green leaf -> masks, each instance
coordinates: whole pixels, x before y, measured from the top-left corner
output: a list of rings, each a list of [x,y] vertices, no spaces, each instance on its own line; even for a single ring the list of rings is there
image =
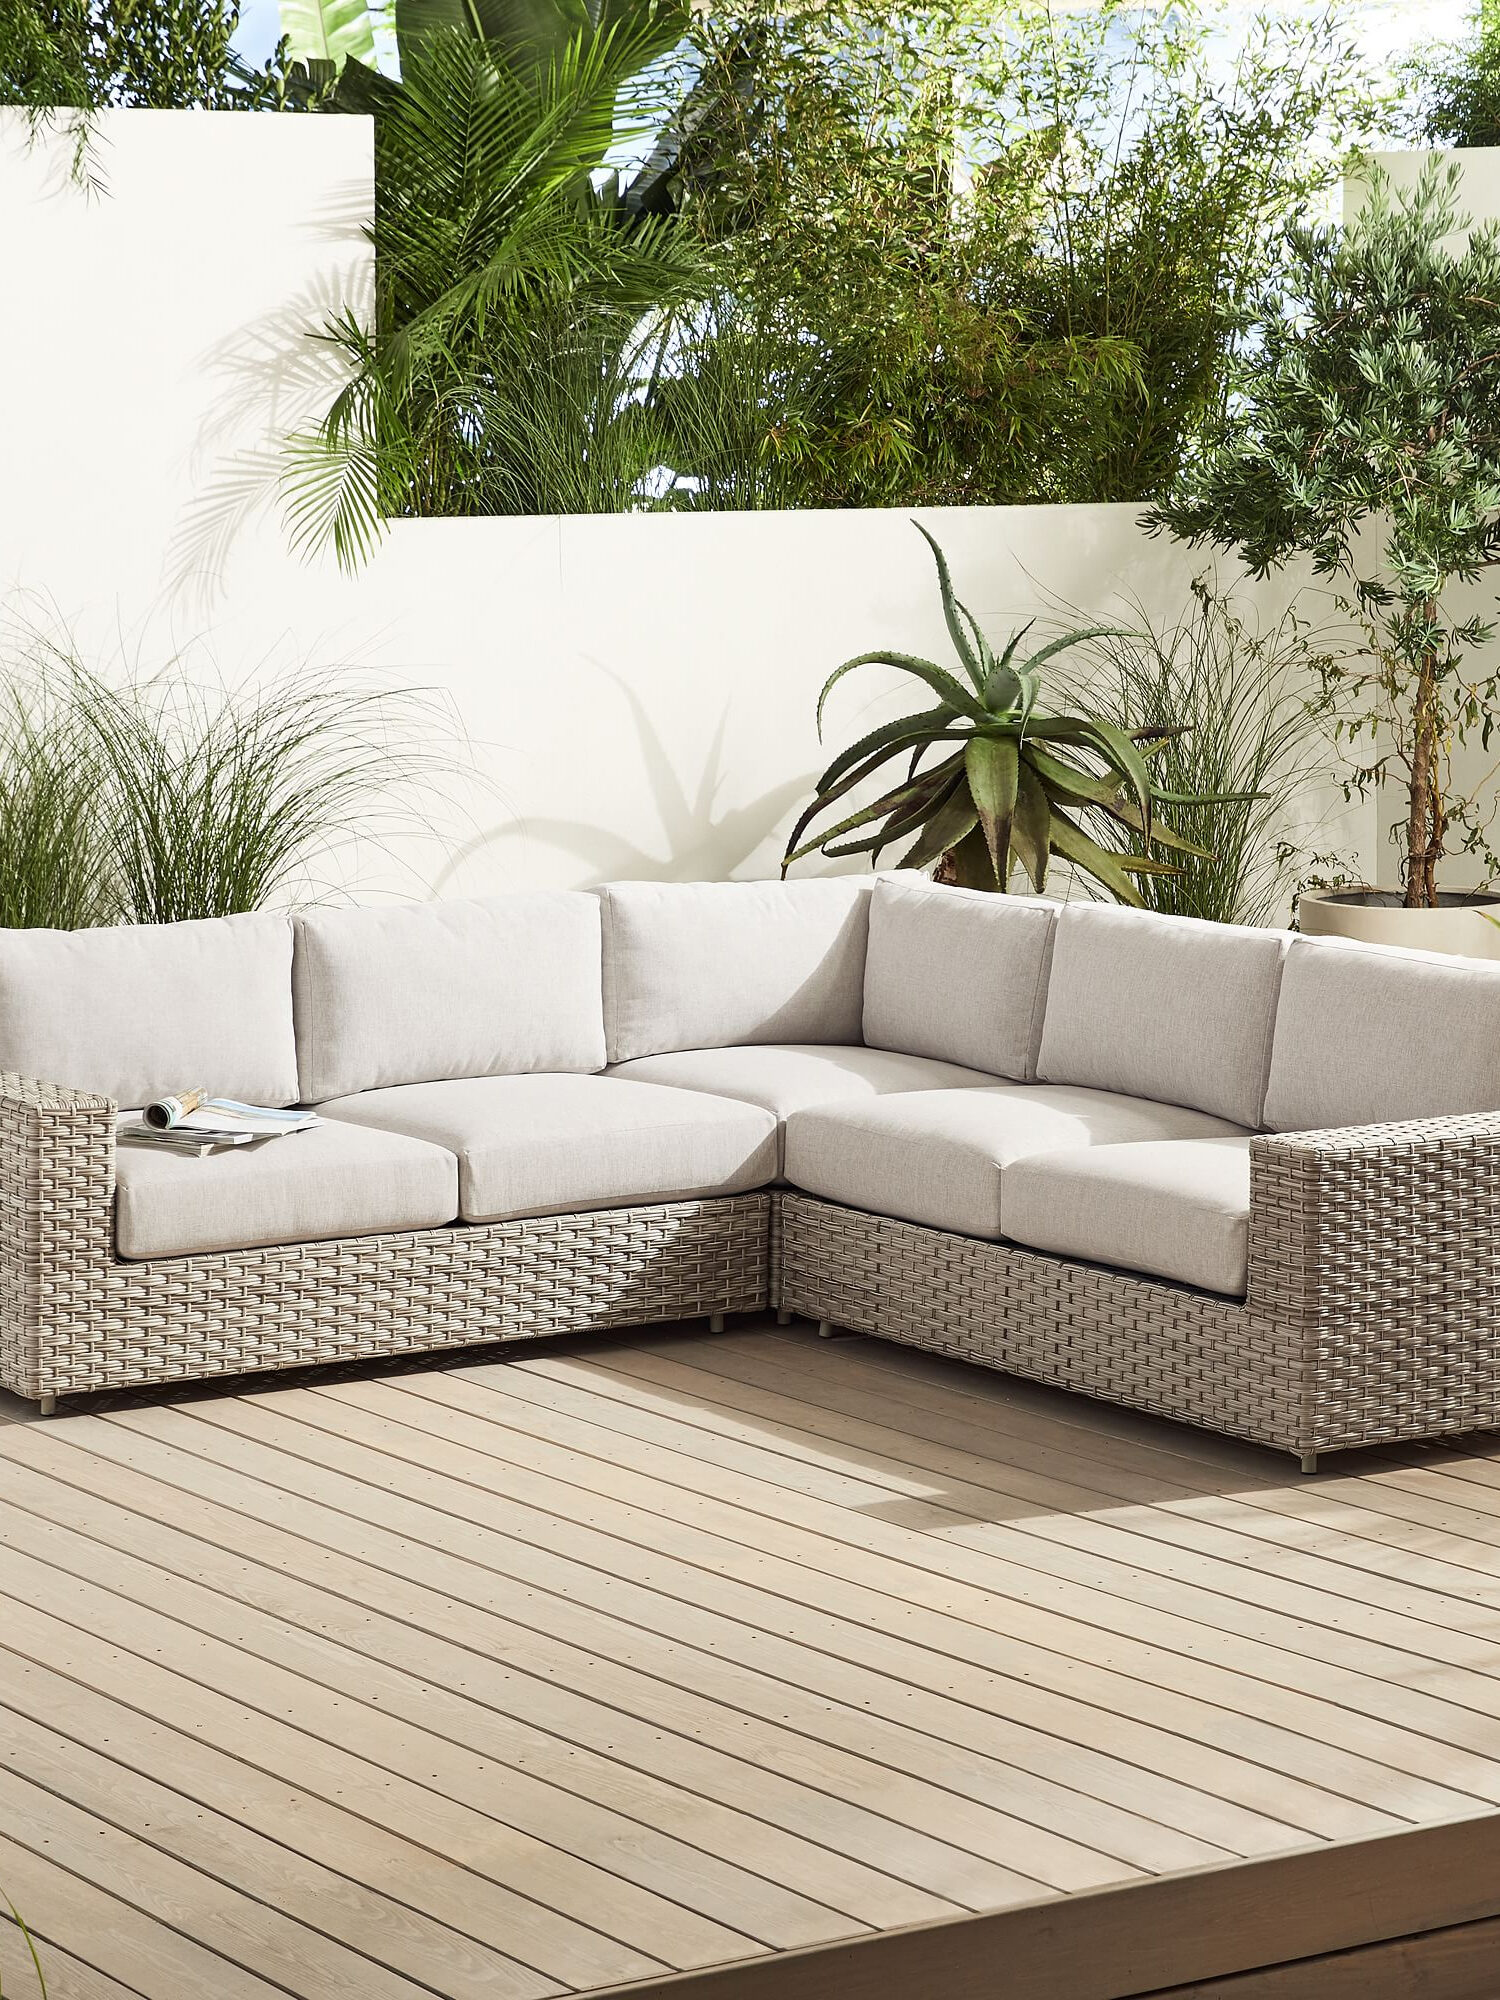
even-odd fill
[[[1071,801],[1108,807],[1117,801],[1126,784],[1124,776],[1112,769],[1105,775],[1095,775],[1041,750],[1033,738],[1025,744],[1024,755],[1048,789]]]
[[[1121,773],[1129,787],[1134,791],[1143,813],[1150,818],[1153,792],[1149,769],[1139,748],[1128,733],[1103,718],[1093,715],[1082,715],[1074,717],[1046,718],[1033,724],[1029,732],[1031,738],[1071,742],[1092,749]]]
[[[970,614],[956,601],[945,555],[937,541],[920,522],[912,522],[932,550],[936,563],[945,622],[956,651],[976,691],[983,694],[987,668],[980,651],[974,645],[971,634],[977,632],[977,625]]]
[[[279,0],[280,27],[293,57],[309,61],[326,61],[340,66],[347,58],[373,68],[376,60],[374,26],[365,0]]]
[[[969,740],[964,753],[966,777],[997,881],[1003,889],[1009,879],[1011,827],[1017,796],[1019,768],[1019,746],[1014,736],[996,737],[976,735]]]
[[[1121,865],[1122,857],[1101,847],[1063,814],[1054,812],[1051,818],[1050,841],[1053,850],[1065,860],[1092,876],[1119,902],[1136,908],[1144,907],[1143,900]]]
[[[817,727],[821,738],[823,715],[827,698],[832,689],[845,675],[863,665],[880,664],[896,668],[924,682],[946,706],[951,715],[964,715],[970,720],[983,723],[991,719],[988,712],[962,686],[957,679],[933,662],[896,652],[877,650],[863,654],[845,662],[830,675],[820,694],[816,713]]]
[[[1045,890],[1050,858],[1052,809],[1050,801],[1029,761],[1022,759],[1019,770],[1016,808],[1012,828],[1012,840],[1016,853],[1036,892],[1040,895]]]
[[[1007,711],[1016,707],[1020,699],[1021,683],[1011,664],[1020,644],[1035,621],[1031,620],[1014,632],[999,659],[992,668],[985,682],[983,697],[988,707],[993,710]]]
[[[819,849],[827,850],[827,843],[862,826],[907,808],[921,809],[931,804],[953,780],[961,760],[955,756],[913,783],[903,784],[826,830],[815,839],[791,852],[791,844],[808,818],[829,801],[817,800],[794,831],[782,866],[784,871],[790,864]]]
[[[960,733],[946,727],[952,720],[950,710],[941,708],[907,715],[879,726],[835,757],[817,781],[816,790],[821,794],[841,780],[857,765],[868,758],[872,769],[887,756],[912,745],[953,739]]]
[[[1209,852],[1177,833],[1159,819],[1153,817],[1148,837],[1156,844],[1201,859],[1211,859]],[[1138,810],[1127,801],[1117,801],[1111,804],[1106,803],[1105,810],[1117,821],[1145,837],[1146,830],[1144,821]]]
[[[1037,674],[1048,660],[1078,644],[1102,637],[1119,637],[1128,638],[1138,636],[1125,628],[1115,628],[1101,625],[1077,629],[1049,642],[1028,657],[1021,671]]]
[[[990,852],[981,828],[976,827],[950,851],[956,886],[990,892],[1003,891],[1007,884],[997,878]]]
[[[946,852],[957,845],[969,831],[978,825],[978,814],[966,786],[961,786],[953,798],[942,806],[927,822],[919,839],[901,860],[901,867],[917,869],[932,865]]]

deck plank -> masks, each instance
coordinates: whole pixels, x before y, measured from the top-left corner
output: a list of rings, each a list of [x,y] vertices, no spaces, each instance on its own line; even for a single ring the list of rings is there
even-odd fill
[[[1298,1831],[1038,1730],[1009,1723],[743,1626],[729,1624],[604,1572],[548,1561],[521,1544],[505,1551],[519,1583],[448,1549],[413,1542],[367,1521],[238,1481],[233,1474],[180,1455],[173,1486],[130,1469],[130,1488],[121,1485],[122,1463],[75,1451],[60,1478],[39,1481],[51,1517],[77,1519],[114,1541],[113,1510],[89,1512],[89,1494],[130,1494],[135,1508],[122,1527],[133,1545],[140,1516],[202,1528],[224,1518],[254,1561],[328,1583],[331,1593],[357,1604],[379,1602],[424,1627],[482,1645],[493,1642],[518,1667],[704,1735],[755,1762],[860,1797],[867,1769],[904,1771],[934,1788],[950,1827],[962,1823],[954,1793],[1110,1841],[1102,1851],[1161,1870],[1198,1865],[1219,1857],[1281,1851]],[[1185,1808],[1211,1823],[1218,1845],[1176,1838],[1168,1825]],[[255,1517],[221,1508],[211,1494],[227,1491],[257,1507]],[[617,1681],[608,1671],[615,1662],[632,1671]],[[879,1712],[883,1703],[908,1718],[904,1723]],[[12,1477],[7,1494],[25,1492]]]
[[[969,1854],[1003,1865],[1006,1854],[1053,1862],[1077,1886],[1122,1876],[1119,1864],[1003,1813],[969,1808],[951,1793],[739,1714],[708,1701],[693,1687],[612,1668],[596,1651],[547,1641],[513,1622],[469,1605],[456,1617],[451,1599],[185,1497],[170,1487],[116,1470],[117,1495],[127,1479],[140,1511],[97,1509],[85,1495],[0,1466],[0,1498],[63,1526],[83,1519],[107,1549],[148,1556],[162,1571],[178,1569],[299,1629],[329,1637],[520,1723],[510,1754],[597,1799],[613,1793],[656,1822],[771,1880],[816,1885],[821,1906],[869,1921],[887,1921],[893,1908],[940,1915],[942,1907],[881,1866],[944,1879],[983,1905],[1009,1882],[969,1863]],[[1229,1858],[1221,1848],[1167,1843],[1165,1866]],[[59,1544],[42,1529],[60,1566],[73,1568],[88,1549]],[[231,1534],[257,1554],[252,1573],[217,1539]],[[657,1660],[664,1672],[698,1674],[668,1647]],[[1061,1811],[1071,1795],[1055,1787],[1043,1793],[1046,1807]],[[382,1601],[380,1611],[350,1609],[360,1592]],[[631,1781],[601,1755],[606,1746],[615,1764],[648,1777]],[[193,1525],[196,1536],[164,1521],[166,1514]],[[684,1734],[687,1709],[697,1718],[697,1734]],[[1120,1815],[1128,1834],[1150,1826]],[[758,1885],[739,1884],[750,1908]],[[458,1719],[475,1742],[466,1709]],[[558,1678],[566,1662],[573,1686]]]
[[[895,1596],[633,1506],[602,1502],[563,1479],[542,1480],[508,1465],[499,1491],[432,1469],[433,1444],[408,1428],[346,1408],[335,1431],[304,1419],[328,1407],[320,1393],[288,1398],[243,1398],[195,1407],[170,1434],[217,1463],[225,1459],[269,1484],[279,1479],[305,1498],[340,1493],[345,1511],[423,1523],[433,1546],[472,1547],[480,1560],[504,1559],[519,1540],[611,1573],[634,1574],[668,1595],[773,1633],[786,1633],[844,1661],[874,1664],[892,1679],[958,1695],[969,1705],[1007,1716],[1037,1695],[1050,1719],[1087,1732],[1090,1708],[1096,1733],[1114,1748],[1127,1721],[1140,1721],[1176,1748],[1163,1752],[1189,1772],[1217,1751],[1233,1756],[1243,1775],[1243,1802],[1263,1810],[1272,1799],[1291,1809],[1304,1831],[1340,1838],[1382,1831],[1426,1812],[1447,1817],[1482,1808],[1482,1801],[1203,1698],[1194,1687],[1128,1677],[1095,1664],[1093,1635],[1082,1658],[1011,1639],[1003,1632],[906,1606]],[[1297,1705],[1294,1690],[1270,1690],[1273,1701]],[[137,1433],[143,1420],[131,1415],[111,1422]],[[1254,1700],[1254,1684],[1236,1684],[1233,1692]],[[152,1412],[153,1426],[180,1413]]]
[[[1273,1970],[1273,1935],[1249,1882],[1285,1881],[1305,1946],[1423,1975],[1360,1893],[1361,1850],[1378,1850],[1404,1923],[1480,1927],[1425,1949],[1444,1974],[1488,1935],[1491,1890],[1463,1871],[1488,1845],[1500,1799],[1500,1462],[1478,1445],[1357,1453],[1304,1482],[1275,1455],[884,1344],[759,1325],[720,1336],[657,1331],[425,1366],[101,1401],[47,1424],[0,1404],[0,1872],[57,1967],[53,2000],[560,2000],[569,1993],[885,1993],[924,1963],[979,1982],[1015,1941],[1039,1997],[1059,1942],[1084,1994],[1140,1992],[1123,1960],[1198,1977],[1222,1928],[1227,1994],[1309,1990]],[[1439,1836],[1451,1861],[1427,1898],[1398,1855]],[[26,1996],[16,1932],[2,1925],[0,1978]],[[1175,1942],[1151,1912],[1184,1912]]]
[[[1422,1614],[1438,1600],[1414,1594],[1399,1606],[1356,1571],[1342,1580],[1361,1595],[1347,1598],[1325,1586],[1334,1562],[1297,1558],[1265,1568],[1253,1536],[1228,1529],[1183,1537],[1181,1514],[1168,1495],[1137,1505],[1110,1488],[1058,1482],[1043,1507],[991,1458],[905,1436],[893,1426],[816,1410],[787,1392],[784,1371],[775,1390],[654,1353],[628,1350],[586,1362],[538,1358],[507,1370],[509,1392],[528,1395],[528,1377],[556,1382],[577,1392],[569,1406],[632,1436],[672,1437],[676,1449],[710,1464],[756,1472],[771,1453],[780,1463],[776,1476],[800,1492],[869,1510],[945,1542],[1009,1553],[1027,1566],[1079,1580],[1110,1579],[1121,1594],[1332,1664],[1405,1685],[1416,1669],[1425,1685],[1434,1660],[1466,1671],[1445,1681],[1450,1697],[1487,1715],[1500,1716],[1500,1617],[1489,1634],[1458,1633]],[[877,1488],[874,1500],[858,1501],[857,1481]]]
[[[551,1436],[536,1436],[507,1394],[508,1367],[474,1370],[474,1382],[507,1400],[503,1421],[473,1414],[472,1383],[415,1397],[382,1384],[344,1385],[296,1401],[296,1417],[318,1423],[317,1404],[337,1402],[338,1451],[355,1435],[380,1451],[382,1468],[410,1459],[421,1466],[441,1437],[446,1472],[510,1502],[533,1499],[585,1524],[611,1523],[612,1532],[808,1605],[819,1604],[883,1634],[893,1632],[979,1667],[1081,1688],[1110,1709],[1150,1714],[1162,1684],[1212,1710],[1215,1736],[1378,1808],[1415,1819],[1500,1800],[1500,1764],[1483,1754],[1484,1719],[1452,1708],[1435,1714],[1415,1695],[1422,1733],[1383,1721],[1391,1690],[1350,1675],[1325,1675],[1332,1698],[1302,1691],[1318,1675],[1309,1662],[1296,1674],[1275,1652],[1243,1647],[1226,1661],[1232,1642],[1192,1624],[1186,1633],[1124,1599],[1102,1612],[1065,1584],[1052,1594],[1062,1608],[1045,1605],[1042,1579],[949,1550],[935,1556],[925,1538],[854,1509],[824,1511],[783,1489],[721,1473],[712,1498],[670,1481],[657,1447],[638,1442],[629,1467],[588,1451],[601,1440],[585,1426],[553,1423]],[[437,1412],[406,1438],[385,1414],[399,1398],[425,1411],[437,1396]],[[281,1426],[285,1398],[274,1413],[248,1398],[226,1420],[253,1431],[262,1414]],[[842,1527],[838,1537],[822,1531],[830,1518]],[[452,1408],[449,1393],[465,1397],[465,1408]]]

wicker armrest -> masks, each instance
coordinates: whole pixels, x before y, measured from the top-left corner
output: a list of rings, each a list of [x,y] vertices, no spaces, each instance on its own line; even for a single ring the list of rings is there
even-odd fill
[[[1385,1329],[1399,1339],[1402,1329],[1495,1331],[1500,1299],[1500,1111],[1358,1127],[1258,1136],[1251,1143],[1250,1293],[1256,1303],[1309,1329]]]
[[[1267,1159],[1284,1154],[1363,1157],[1376,1154],[1389,1157],[1446,1153],[1463,1142],[1476,1142],[1481,1151],[1486,1143],[1500,1146],[1500,1110],[1353,1127],[1257,1135],[1252,1141],[1252,1157]]]
[[[107,1097],[12,1073],[0,1072],[0,1379],[26,1396],[40,1393],[37,1330],[45,1311],[66,1310],[94,1285],[111,1259],[116,1107]]]

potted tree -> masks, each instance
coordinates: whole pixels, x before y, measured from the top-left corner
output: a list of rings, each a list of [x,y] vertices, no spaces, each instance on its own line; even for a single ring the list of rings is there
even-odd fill
[[[1339,737],[1351,754],[1348,794],[1365,796],[1398,779],[1405,792],[1398,885],[1322,891],[1302,898],[1302,928],[1470,954],[1500,955],[1500,927],[1483,913],[1500,895],[1440,887],[1444,858],[1463,853],[1487,882],[1500,875],[1482,804],[1453,791],[1451,753],[1473,736],[1487,745],[1499,719],[1496,671],[1475,661],[1494,635],[1492,622],[1454,600],[1500,560],[1500,224],[1474,228],[1458,208],[1459,168],[1433,163],[1405,195],[1375,168],[1358,215],[1346,225],[1292,227],[1285,266],[1263,289],[1256,332],[1233,367],[1224,424],[1144,525],[1236,551],[1258,577],[1299,555],[1340,585],[1338,600],[1364,644],[1330,656],[1322,670]]]

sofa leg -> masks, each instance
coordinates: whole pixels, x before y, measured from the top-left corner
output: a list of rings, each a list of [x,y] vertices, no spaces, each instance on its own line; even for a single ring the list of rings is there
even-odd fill
[[[722,1333],[725,1328],[725,1315],[721,1313],[714,1313],[709,1316],[709,1331],[713,1333]]]
[[[835,1330],[832,1322],[825,1319],[820,1319],[817,1324],[817,1336],[821,1339],[827,1339],[832,1337]]]
[[[56,1408],[56,1395],[52,1393],[44,1393],[39,1399],[39,1413],[44,1418],[54,1415]]]
[[[1311,1452],[1305,1452],[1300,1455],[1300,1470],[1303,1475],[1311,1475],[1317,1471],[1318,1454],[1315,1450]]]
[[[792,1321],[793,1315],[789,1309],[783,1307],[776,1310],[776,1323],[781,1326],[789,1325]]]

